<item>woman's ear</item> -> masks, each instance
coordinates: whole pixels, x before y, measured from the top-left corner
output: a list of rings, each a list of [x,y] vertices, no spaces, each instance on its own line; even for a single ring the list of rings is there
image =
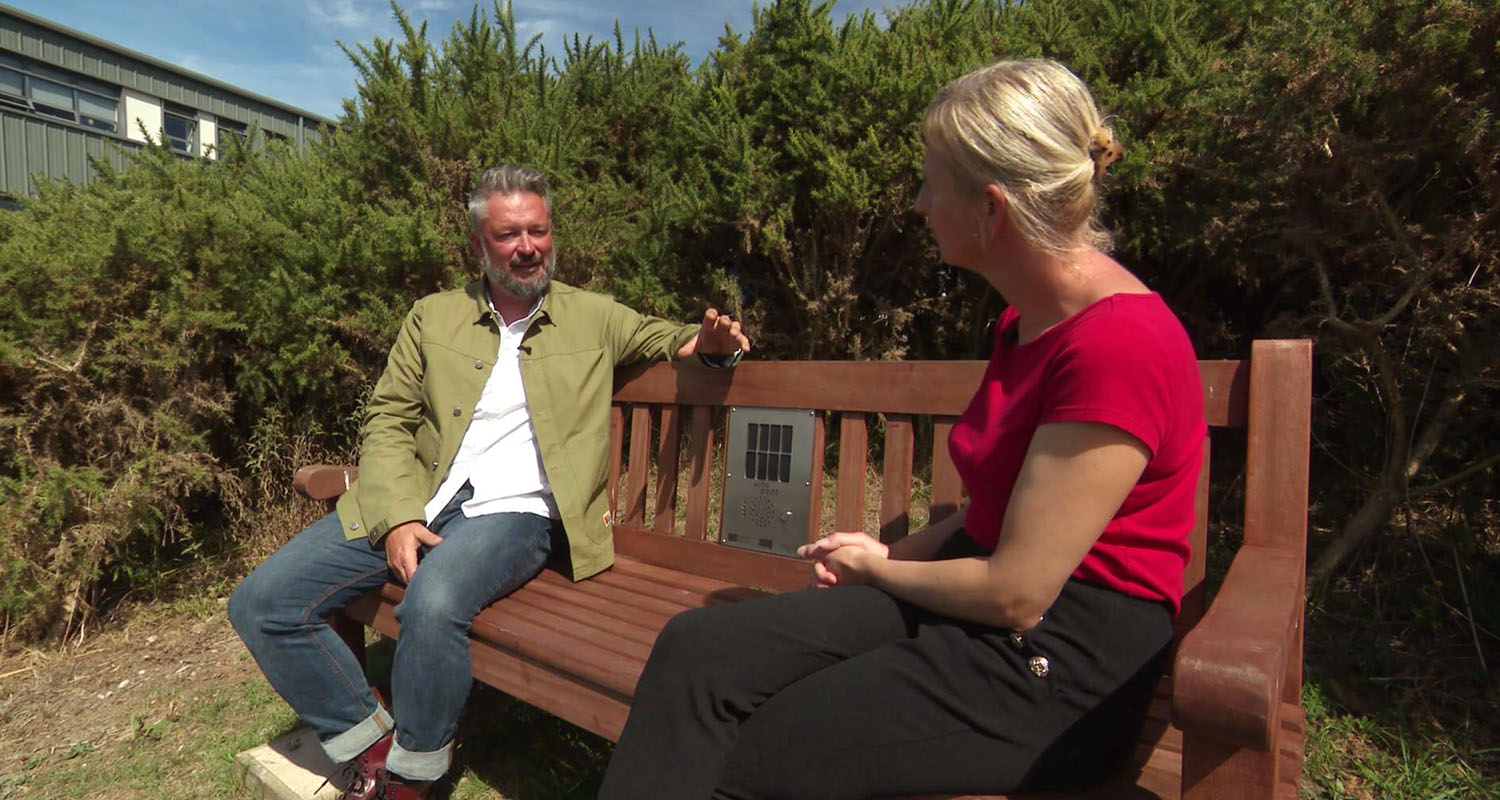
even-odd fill
[[[980,239],[985,243],[996,241],[1002,236],[1007,220],[1009,208],[1009,201],[1004,189],[999,184],[991,183],[983,186],[981,225]]]

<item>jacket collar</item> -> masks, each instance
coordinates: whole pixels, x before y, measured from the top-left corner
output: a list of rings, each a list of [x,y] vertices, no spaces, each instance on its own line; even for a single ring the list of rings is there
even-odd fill
[[[465,292],[475,303],[475,324],[493,324],[498,331],[501,319],[491,304],[488,292],[486,279],[482,277],[472,281],[465,286]],[[553,321],[551,310],[558,289],[566,290],[570,288],[554,280],[549,283],[548,291],[542,296],[539,306],[532,315],[533,323],[544,322],[551,325]]]

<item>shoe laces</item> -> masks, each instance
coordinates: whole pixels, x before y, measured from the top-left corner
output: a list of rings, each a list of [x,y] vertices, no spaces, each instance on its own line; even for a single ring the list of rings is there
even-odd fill
[[[326,778],[314,793],[320,791],[326,786],[334,782],[334,777],[339,778],[335,786],[344,786],[339,796],[340,800],[367,790],[366,781],[373,781],[374,777],[365,775],[360,763],[357,759],[345,762],[341,765],[338,771]]]

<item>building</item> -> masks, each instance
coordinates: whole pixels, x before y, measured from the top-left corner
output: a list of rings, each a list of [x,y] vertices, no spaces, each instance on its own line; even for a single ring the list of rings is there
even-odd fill
[[[278,138],[303,146],[317,138],[320,127],[335,125],[333,121],[60,25],[0,3],[0,204],[34,194],[33,174],[83,183],[95,177],[88,156],[122,167],[130,150],[141,147],[149,133],[186,157],[218,158],[230,137],[244,138],[258,129],[259,139]]]

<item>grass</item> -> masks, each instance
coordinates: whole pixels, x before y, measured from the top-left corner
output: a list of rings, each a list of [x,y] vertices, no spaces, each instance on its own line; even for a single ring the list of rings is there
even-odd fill
[[[1341,711],[1328,699],[1319,683],[1304,685],[1303,699],[1309,726],[1303,775],[1305,797],[1334,798],[1404,798],[1419,799],[1500,797],[1500,776],[1484,774],[1469,761],[1473,756],[1486,754],[1474,750],[1471,736],[1462,731],[1445,734],[1437,731],[1421,732],[1409,725]]]
[[[252,667],[241,662],[238,672],[219,682],[161,683],[129,703],[108,736],[92,738],[28,757],[13,773],[0,775],[0,798],[183,798],[244,798],[233,768],[233,755],[293,728],[297,720]],[[1309,722],[1303,795],[1310,798],[1500,798],[1500,778],[1494,771],[1498,753],[1486,749],[1485,708],[1477,707],[1467,724],[1426,724],[1400,705],[1356,711],[1349,706],[1372,702],[1334,699],[1354,691],[1379,691],[1377,681],[1353,689],[1343,686],[1350,675],[1322,676],[1315,660],[1303,694]],[[476,687],[461,725],[453,772],[436,796],[450,800],[474,800],[594,797],[610,752],[610,743],[481,685]],[[211,621],[219,625],[223,607],[212,597],[178,601],[126,623],[139,632]],[[376,637],[369,648],[372,677],[379,682],[388,674],[393,643]],[[1310,617],[1309,640],[1320,641],[1338,620],[1315,610]]]
[[[36,752],[23,759],[16,773],[0,775],[0,798],[20,797],[51,798],[143,797],[189,800],[244,797],[232,763],[235,754],[290,729],[297,720],[266,682],[243,664],[248,658],[225,647],[223,657],[237,675],[226,679],[215,666],[200,661],[203,680],[151,680],[151,688],[119,702],[101,701],[95,706],[77,709],[79,717],[66,735],[90,737],[67,746]],[[223,607],[211,597],[195,597],[142,611],[126,624],[139,639],[167,627],[200,626],[209,621],[217,639],[228,626],[221,622]],[[119,641],[97,647],[114,649],[121,661],[140,651]]]

